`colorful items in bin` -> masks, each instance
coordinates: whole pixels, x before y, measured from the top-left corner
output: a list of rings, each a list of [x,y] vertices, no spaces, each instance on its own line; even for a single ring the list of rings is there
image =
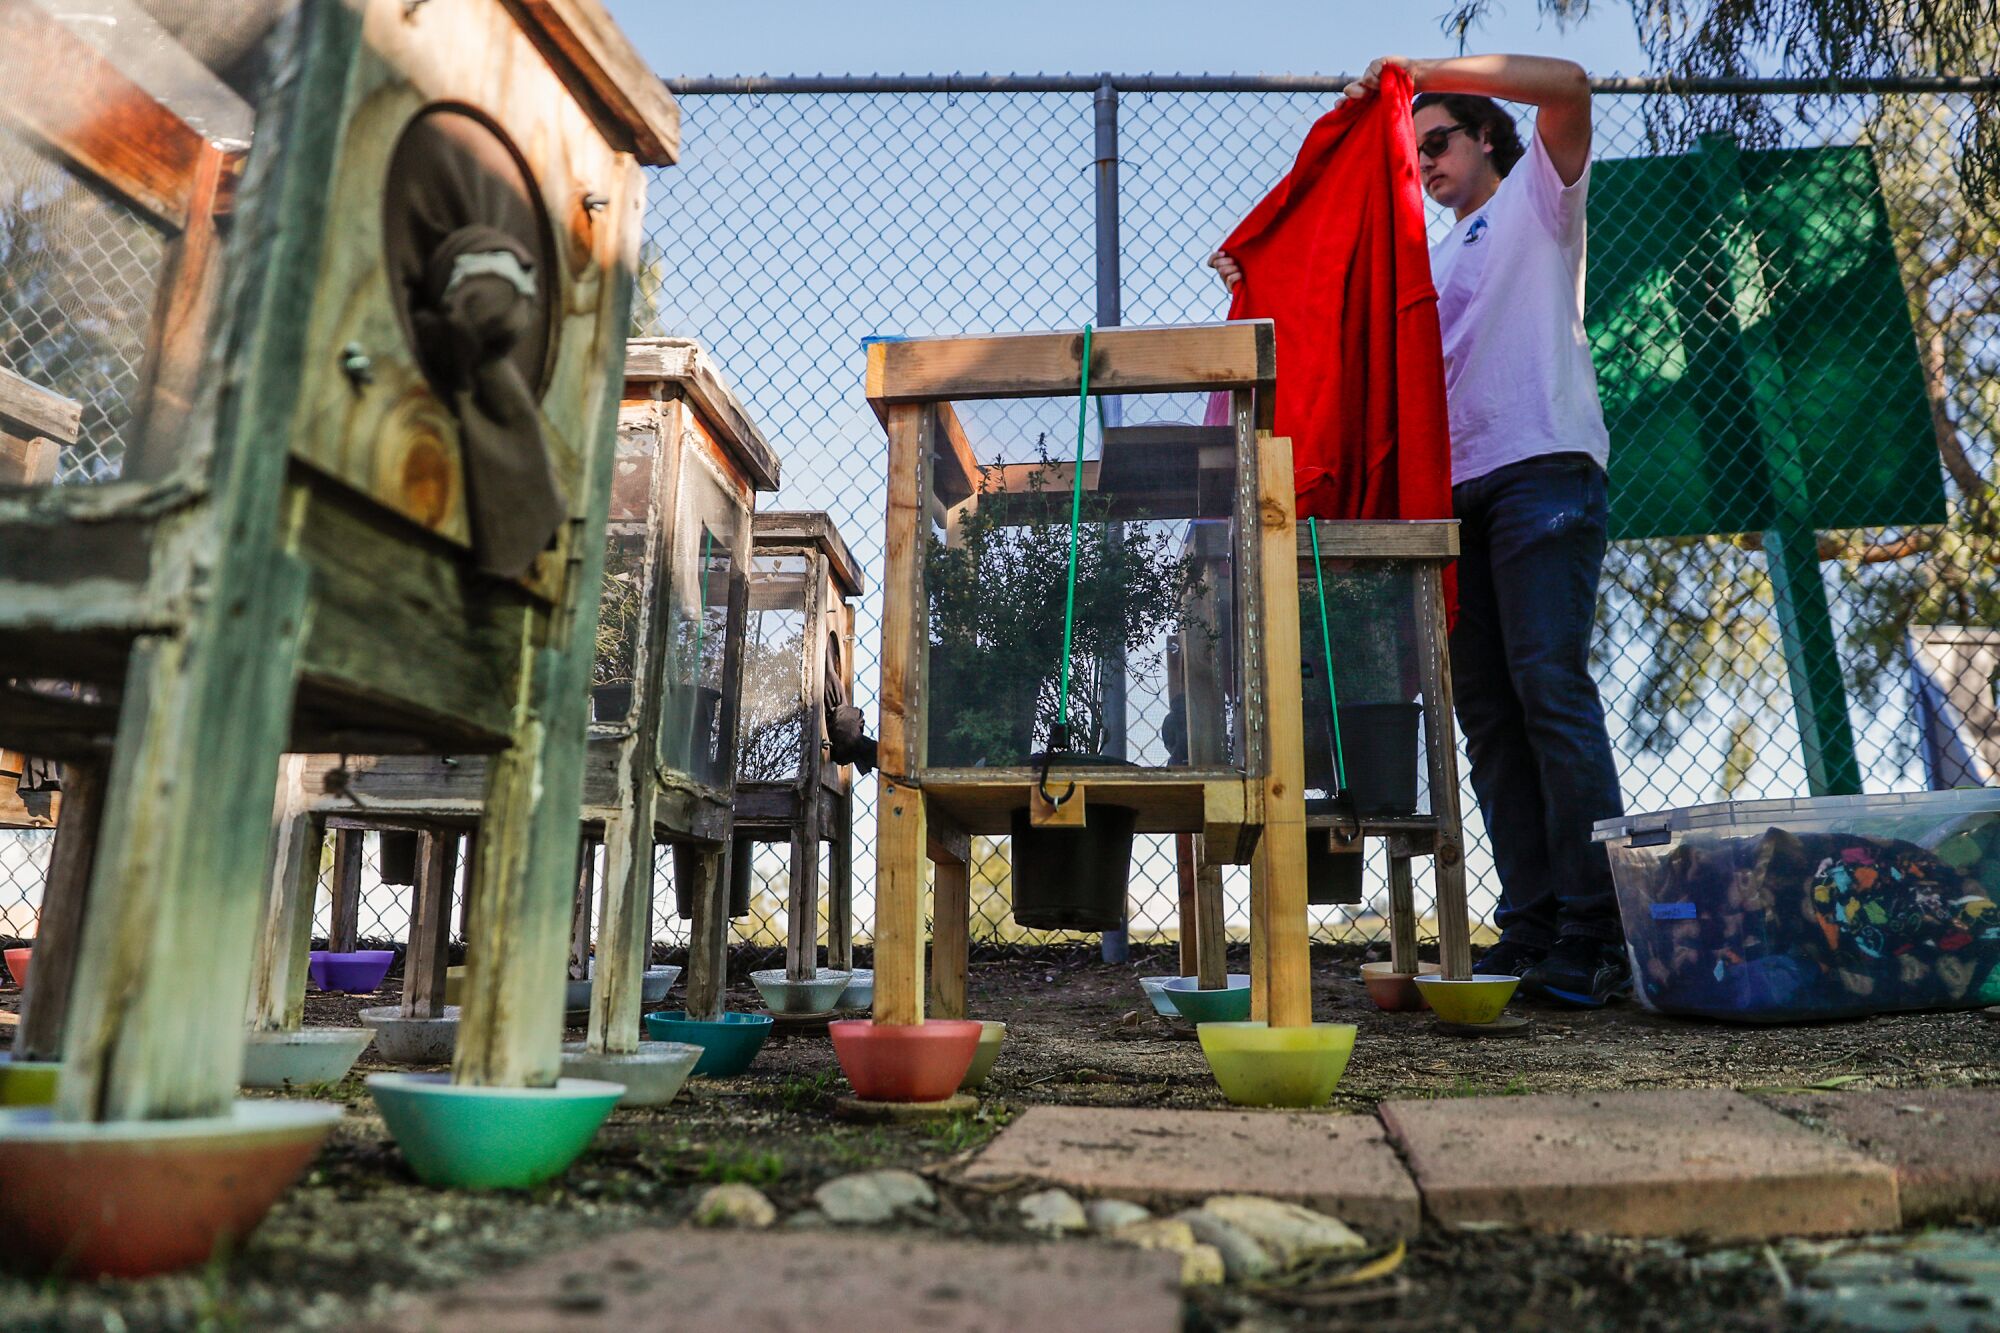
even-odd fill
[[[1598,831],[1609,844],[1640,1000],[1661,1011],[1754,1021],[1830,1018],[1900,1010],[1977,1007],[2000,1002],[2000,911],[1987,885],[2000,882],[2000,793],[1967,791],[1721,806],[1609,822]]]

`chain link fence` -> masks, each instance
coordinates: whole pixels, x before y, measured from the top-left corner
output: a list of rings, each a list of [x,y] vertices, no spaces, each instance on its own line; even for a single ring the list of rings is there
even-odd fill
[[[1732,176],[1715,165],[1728,146],[1691,137],[1708,102],[1620,87],[1596,98],[1591,329],[1614,430],[1614,526],[1627,534],[1606,560],[1594,658],[1629,809],[1811,793],[1850,745],[1849,775],[1867,792],[1922,789],[1928,780],[1911,678],[1914,639],[1928,626],[2000,624],[2000,512],[1994,494],[2000,411],[2000,229],[1964,199],[1952,151],[1971,108],[1963,93],[1810,94],[1746,86],[1765,111]],[[684,164],[654,174],[636,331],[696,336],[709,348],[783,457],[785,489],[764,507],[827,510],[870,575],[881,569],[885,439],[862,394],[863,337],[1077,327],[1099,310],[1094,78],[1060,91],[926,91],[920,80],[893,91],[683,90]],[[1123,323],[1168,324],[1220,319],[1227,298],[1202,259],[1285,171],[1311,123],[1336,100],[1325,88],[1188,78],[1138,81],[1118,96],[1117,206]],[[1133,941],[1171,937],[1178,901],[1172,840],[1139,839],[1130,906]],[[142,323],[158,255],[108,221],[103,260],[80,248],[65,264],[128,284],[84,311],[129,307]],[[1020,930],[1009,915],[1006,843],[981,841],[974,863],[974,940],[1035,945],[1063,939]],[[0,933],[31,934],[49,837],[0,837]],[[783,945],[785,851],[758,849],[752,915],[735,932],[740,944]],[[1371,854],[1362,906],[1313,909],[1317,937],[1366,941],[1385,935],[1386,865]],[[407,890],[380,884],[370,846],[361,935],[391,941],[407,934]],[[861,782],[856,803],[855,923],[865,938],[873,913],[873,783]],[[858,702],[872,717],[882,602],[874,585],[857,602]],[[1470,789],[1464,795],[1473,910],[1489,918],[1498,886]],[[664,855],[656,882],[656,939],[685,944]],[[1756,370],[1759,328],[1778,341],[1765,366],[1834,365],[1836,373],[1778,381]],[[1775,453],[1804,479],[1784,495],[1752,495]],[[1902,323],[1886,335],[1873,278],[1893,272]],[[1224,880],[1231,932],[1247,931],[1247,875]],[[1667,516],[1692,512],[1741,526],[1689,537]],[[1873,340],[1835,346],[1814,336],[1866,325]],[[115,463],[116,413],[106,410],[97,452]],[[1858,152],[1792,162],[1776,151],[1852,147]],[[95,366],[124,371],[103,342]],[[89,454],[64,476],[97,475]]]

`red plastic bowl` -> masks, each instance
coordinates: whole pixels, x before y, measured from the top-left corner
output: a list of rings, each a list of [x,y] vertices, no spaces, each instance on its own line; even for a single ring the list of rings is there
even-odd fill
[[[33,1270],[71,1277],[136,1277],[201,1265],[248,1234],[310,1162],[342,1111],[338,1106],[276,1099],[238,1102],[227,1116],[199,1120],[59,1125],[45,1106],[0,1114],[0,1232],[10,1259]]]
[[[839,1063],[858,1097],[869,1101],[930,1102],[946,1100],[956,1093],[974,1058],[983,1027],[978,1021],[932,1019],[918,1025],[886,1025],[860,1019],[831,1021],[829,1031]]]
[[[6,968],[17,986],[25,991],[29,971],[32,946],[5,950],[4,957]]]

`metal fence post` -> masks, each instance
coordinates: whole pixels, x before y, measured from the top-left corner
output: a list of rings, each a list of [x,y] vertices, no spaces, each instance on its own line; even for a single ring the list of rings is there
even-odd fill
[[[1111,73],[1104,73],[1093,95],[1095,191],[1096,323],[1100,328],[1118,325],[1121,319],[1121,297],[1118,153],[1118,92]],[[1106,754],[1122,758],[1126,751],[1126,693],[1122,652],[1105,675]],[[1106,963],[1124,963],[1129,959],[1128,931],[1122,927],[1101,934],[1100,953]],[[1119,424],[1120,406],[1117,397],[1100,397],[1099,423],[1107,428]]]

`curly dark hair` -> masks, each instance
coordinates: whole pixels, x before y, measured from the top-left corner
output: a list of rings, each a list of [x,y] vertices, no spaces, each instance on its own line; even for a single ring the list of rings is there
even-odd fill
[[[1457,123],[1465,125],[1492,147],[1492,161],[1497,172],[1503,179],[1526,152],[1515,121],[1494,99],[1478,95],[1455,93],[1423,93],[1413,98],[1412,113],[1433,105],[1444,106]]]

